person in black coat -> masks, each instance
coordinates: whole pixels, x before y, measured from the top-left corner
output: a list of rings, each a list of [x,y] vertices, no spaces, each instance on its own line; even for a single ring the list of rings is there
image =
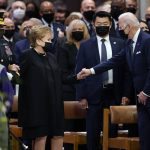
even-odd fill
[[[19,126],[23,127],[23,137],[28,139],[32,139],[34,143],[33,149],[40,150],[45,150],[45,144],[47,136],[51,136],[51,150],[62,150],[63,140],[63,117],[64,119],[63,112],[63,107],[61,83],[61,74],[54,55],[50,53],[46,52],[48,47],[51,45],[52,33],[50,28],[42,25],[43,26],[36,26],[31,29],[30,40],[31,44],[33,48],[31,48],[23,53],[20,59],[20,74],[21,80],[18,101]]]
[[[76,57],[78,50],[80,46],[80,43],[85,40],[89,39],[89,36],[88,31],[83,21],[78,19],[74,20],[73,20],[68,27],[67,32],[67,40],[62,46],[58,48],[57,56],[59,65],[62,71],[63,77],[63,100],[75,100],[75,84],[73,83],[68,83],[68,76],[73,75],[75,70],[76,61]]]
[[[89,39],[89,35],[86,26],[83,21],[79,19],[74,19],[69,25],[66,32],[67,36],[67,40],[62,46],[58,48],[57,55],[59,65],[62,72],[63,80],[63,99],[64,101],[68,101],[75,100],[76,98],[76,90],[75,85],[76,87],[76,80],[74,83],[71,79],[68,83],[68,77],[72,76],[75,72],[76,60],[76,56],[78,52],[79,46],[80,48],[80,43],[85,40]],[[78,119],[80,120],[65,120],[65,130],[68,131],[85,131],[85,120]],[[67,150],[72,149],[70,145],[70,147],[65,145],[65,149]]]

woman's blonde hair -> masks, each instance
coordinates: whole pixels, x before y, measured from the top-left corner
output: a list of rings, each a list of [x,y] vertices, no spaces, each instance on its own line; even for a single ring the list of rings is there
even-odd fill
[[[89,35],[88,30],[85,24],[82,20],[78,19],[76,19],[72,21],[69,25],[66,32],[67,34],[67,42],[70,43],[74,43],[75,41],[72,37],[72,33],[74,28],[78,25],[80,25],[81,28],[83,28],[83,40],[85,40],[89,39],[90,36]]]
[[[74,20],[79,19],[81,18],[77,15],[70,15],[66,18],[65,23],[66,24],[64,25],[69,26],[69,24]]]
[[[29,40],[32,47],[35,47],[36,45],[36,41],[37,39],[41,39],[45,37],[45,34],[50,33],[53,39],[53,35],[51,30],[50,27],[43,25],[39,25],[37,26],[33,26],[31,29],[30,35],[29,36]]]

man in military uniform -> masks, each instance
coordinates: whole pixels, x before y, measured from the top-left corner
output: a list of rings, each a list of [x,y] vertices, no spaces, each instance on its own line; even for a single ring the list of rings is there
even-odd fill
[[[6,115],[9,111],[12,104],[13,96],[13,90],[10,80],[8,78],[7,72],[5,67],[4,66],[0,64],[0,150],[8,150],[8,128],[7,117]],[[2,38],[4,31],[4,25],[3,16],[2,18],[3,13],[0,13],[0,35]]]

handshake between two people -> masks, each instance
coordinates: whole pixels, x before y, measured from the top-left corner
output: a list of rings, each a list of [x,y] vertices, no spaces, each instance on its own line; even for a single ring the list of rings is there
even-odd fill
[[[92,73],[90,69],[83,68],[77,75],[77,80],[81,80],[84,79],[89,76],[93,74]]]
[[[77,80],[81,80],[86,78],[87,77],[93,74],[91,70],[92,69],[88,69],[84,68],[77,74]],[[88,103],[86,99],[82,99],[81,101],[80,99],[80,104],[83,109],[89,108],[88,107]],[[121,101],[121,105],[128,105],[130,102],[129,98],[125,97],[122,97]],[[145,102],[144,99],[143,101]]]

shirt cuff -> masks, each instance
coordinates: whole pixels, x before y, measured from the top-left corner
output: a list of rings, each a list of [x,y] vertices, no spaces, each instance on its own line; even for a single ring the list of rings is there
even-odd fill
[[[7,72],[8,79],[11,81],[13,77],[13,75],[11,73]]]
[[[92,68],[90,69],[91,73],[91,74],[95,74],[95,70]]]
[[[142,91],[142,94],[148,97],[150,97],[150,95],[148,95]]]

